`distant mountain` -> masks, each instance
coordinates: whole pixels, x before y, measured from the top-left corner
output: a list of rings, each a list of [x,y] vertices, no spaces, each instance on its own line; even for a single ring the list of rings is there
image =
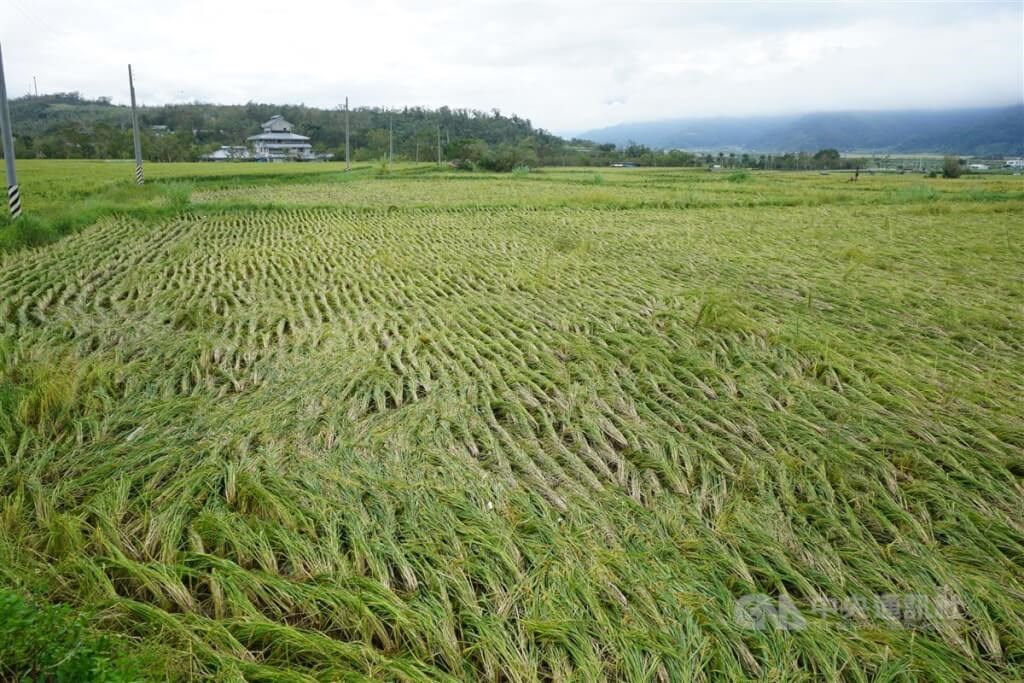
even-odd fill
[[[581,133],[578,137],[601,143],[625,144],[631,141],[652,147],[697,150],[764,152],[814,151],[830,147],[845,151],[862,151],[897,153],[948,153],[970,155],[1024,155],[1024,104],[1007,107],[947,110],[827,112],[785,116],[683,119],[622,124]]]

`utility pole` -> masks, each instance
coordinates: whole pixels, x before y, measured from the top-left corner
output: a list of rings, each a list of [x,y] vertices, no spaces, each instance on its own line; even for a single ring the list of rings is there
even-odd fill
[[[393,164],[393,113],[389,112],[389,144],[388,165],[390,169]]]
[[[345,101],[345,170],[350,171],[350,147],[349,124],[349,103],[347,95]]]
[[[12,219],[17,219],[21,213],[20,191],[17,183],[16,174],[13,138],[5,84],[2,55],[0,50],[0,127],[2,134],[2,143],[5,163],[8,192],[8,198],[10,214]]]
[[[34,96],[38,98],[38,90],[37,81],[35,76],[33,76]]]
[[[139,128],[138,116],[136,108],[136,99],[131,65],[129,63],[128,68],[132,117],[134,152],[136,167],[135,175],[136,183],[140,186],[144,184],[144,179]]]
[[[441,128],[439,122],[437,125],[437,165],[440,169],[441,165]]]
[[[414,128],[415,150],[415,160],[418,164],[419,160],[420,141],[418,131],[418,123]]]

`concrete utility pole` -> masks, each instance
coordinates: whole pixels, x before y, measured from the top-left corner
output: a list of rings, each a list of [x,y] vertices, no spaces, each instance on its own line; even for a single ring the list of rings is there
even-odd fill
[[[136,183],[140,186],[144,184],[144,179],[138,116],[136,108],[136,99],[131,65],[129,63],[128,67],[132,118],[133,134],[134,152],[136,167],[135,175]]]
[[[420,140],[418,132],[418,124],[414,128],[415,152],[415,160],[418,164],[419,160]]]
[[[439,123],[437,126],[437,166],[440,167],[441,165],[441,128]]]
[[[389,169],[393,164],[393,113],[389,113],[389,148],[388,161]]]
[[[345,170],[350,171],[350,147],[349,124],[349,103],[348,98],[346,95],[345,104]]]
[[[35,76],[33,76],[34,96],[38,98],[38,90],[37,81]]]
[[[0,49],[0,133],[2,133],[2,143],[5,162],[9,207],[11,218],[16,219],[20,216],[21,212],[20,192],[16,177],[14,146],[5,83],[2,54]]]

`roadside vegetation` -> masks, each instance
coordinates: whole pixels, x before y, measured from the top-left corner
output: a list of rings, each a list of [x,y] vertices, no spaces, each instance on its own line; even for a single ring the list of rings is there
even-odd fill
[[[75,626],[50,649],[24,649],[2,675],[45,675],[63,661],[139,678],[294,681],[331,680],[1020,680],[1024,675],[1024,407],[1024,255],[1021,178],[862,177],[643,169],[547,169],[496,175],[400,164],[385,173],[365,164],[346,174],[331,165],[149,165],[144,189],[125,184],[128,164],[29,161],[22,178],[28,218],[50,227],[78,207],[95,211],[32,246],[21,239],[21,225],[0,224],[0,605],[33,625],[50,613]],[[12,639],[0,626],[0,648],[21,648],[49,626]],[[750,596],[792,608],[746,612]],[[918,612],[879,609],[884,599],[905,607],[914,596]]]

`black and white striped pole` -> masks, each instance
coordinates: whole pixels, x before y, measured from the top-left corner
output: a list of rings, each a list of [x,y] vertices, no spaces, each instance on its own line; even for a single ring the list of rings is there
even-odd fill
[[[16,176],[14,145],[3,68],[2,50],[0,50],[0,133],[2,133],[2,141],[6,172],[8,201],[11,218],[16,220],[21,213],[20,191]]]
[[[350,171],[350,148],[349,125],[349,101],[346,95],[345,102],[345,171]]]
[[[135,177],[136,183],[140,186],[144,184],[144,179],[138,118],[136,107],[136,99],[131,65],[129,63],[128,67],[130,91],[131,109],[135,163],[136,164]]]

